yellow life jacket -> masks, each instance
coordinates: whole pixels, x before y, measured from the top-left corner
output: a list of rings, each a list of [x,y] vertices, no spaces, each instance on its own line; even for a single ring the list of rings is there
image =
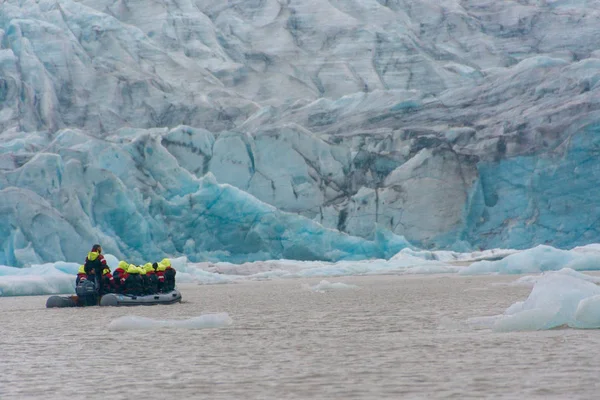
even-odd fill
[[[130,264],[128,267],[127,272],[130,274],[139,274],[139,272],[138,267],[133,264]]]

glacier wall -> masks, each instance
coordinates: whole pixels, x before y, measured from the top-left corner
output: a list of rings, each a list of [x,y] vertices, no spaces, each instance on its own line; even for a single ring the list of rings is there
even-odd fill
[[[127,131],[101,140],[73,130],[60,130],[50,142],[40,137],[43,150],[37,151],[22,166],[2,175],[0,216],[6,222],[0,231],[3,247],[0,251],[0,264],[7,265],[35,264],[46,258],[79,260],[90,242],[100,242],[108,253],[139,263],[172,254],[185,254],[191,261],[220,260],[236,262],[277,258],[332,261],[371,258],[388,258],[409,245],[402,237],[382,230],[372,241],[326,228],[316,222],[292,213],[283,212],[228,184],[219,184],[210,171],[200,179],[181,166],[162,144],[162,134],[169,138],[168,143],[181,143],[191,130],[181,127],[168,132],[159,130],[153,133],[132,132],[134,139],[127,139]],[[11,142],[17,148],[20,138]]]
[[[469,241],[479,238],[479,243],[486,247],[497,247],[501,246],[524,248],[533,243],[549,243],[564,248],[579,243],[597,242],[599,236],[598,225],[600,218],[600,188],[595,183],[599,177],[600,165],[597,152],[600,145],[600,126],[595,125],[574,136],[566,146],[565,150],[555,154],[517,157],[494,164],[483,163],[479,166],[480,184],[476,187],[466,225],[469,229],[466,233]]]
[[[0,3],[0,214],[5,222],[0,228],[0,263],[18,266],[57,260],[78,261],[92,242],[100,241],[114,254],[136,260],[186,254],[193,260],[240,261],[281,257],[330,260],[388,256],[411,243],[421,247],[458,249],[506,247],[523,248],[539,244],[568,247],[600,240],[595,224],[600,203],[597,199],[600,56],[600,6],[594,2],[536,1],[273,0],[241,1],[192,0],[147,2],[135,0],[8,0]]]

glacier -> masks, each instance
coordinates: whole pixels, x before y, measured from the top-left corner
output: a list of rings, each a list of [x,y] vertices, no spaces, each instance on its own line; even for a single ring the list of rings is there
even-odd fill
[[[488,249],[535,250],[537,245],[552,246],[559,258],[574,247],[600,242],[600,221],[598,141],[600,125],[600,5],[593,2],[436,0],[235,1],[195,0],[144,2],[133,0],[4,0],[0,5],[0,220],[0,266],[27,267],[57,262],[79,263],[95,241],[116,257],[138,262],[165,257],[186,257],[189,261],[239,264],[278,259],[340,263],[341,274],[353,268],[344,262],[372,260],[383,266],[402,250],[445,257]],[[458,272],[455,265],[421,265],[422,271]],[[65,290],[59,281],[36,291]],[[492,271],[504,266],[480,267]]]

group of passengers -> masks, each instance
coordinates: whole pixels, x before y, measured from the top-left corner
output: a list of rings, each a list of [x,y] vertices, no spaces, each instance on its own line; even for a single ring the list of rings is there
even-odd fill
[[[126,261],[120,261],[114,272],[112,274],[102,254],[102,249],[100,245],[94,245],[91,252],[87,256],[84,264],[79,267],[76,281],[76,285],[85,280],[92,280],[99,284],[97,291],[99,296],[106,293],[118,293],[134,295],[138,296],[161,293],[167,293],[175,289],[175,279],[176,271],[172,266],[170,260],[166,258],[159,262],[151,263],[147,263],[142,266],[127,263]]]

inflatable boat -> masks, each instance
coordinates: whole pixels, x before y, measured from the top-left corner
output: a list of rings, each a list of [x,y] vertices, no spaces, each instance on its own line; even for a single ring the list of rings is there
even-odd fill
[[[129,306],[148,305],[171,304],[181,302],[183,295],[176,289],[167,293],[160,293],[140,296],[110,293],[102,296],[99,306]],[[97,305],[92,301],[85,301],[83,297],[74,295],[70,296],[52,296],[47,299],[46,306],[48,308],[79,307]]]
[[[89,280],[85,280],[76,285],[76,295],[66,296],[52,296],[47,299],[46,306],[48,308],[78,307],[93,306],[99,305],[102,306],[131,306],[146,305],[169,304],[180,302],[182,298],[181,294],[176,288],[169,292],[144,295],[139,296],[135,295],[110,293],[103,295],[99,302],[95,282]]]
[[[167,293],[161,293],[139,296],[120,294],[116,294],[112,293],[102,296],[100,303],[100,306],[127,306],[146,305],[167,304],[171,304],[181,302],[182,297],[180,292],[176,289]]]

